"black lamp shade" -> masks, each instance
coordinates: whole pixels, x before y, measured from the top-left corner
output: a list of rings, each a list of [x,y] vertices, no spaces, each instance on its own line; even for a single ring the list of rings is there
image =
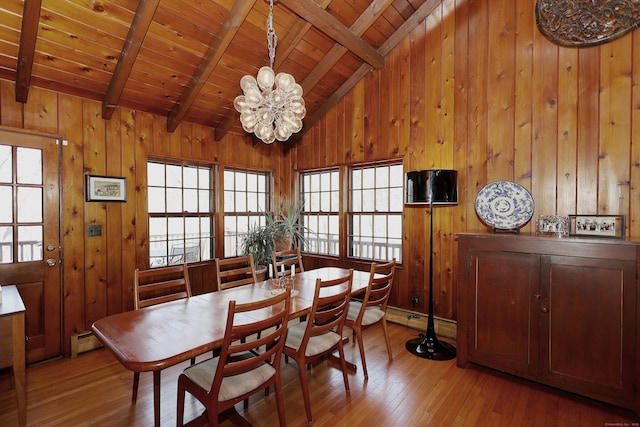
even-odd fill
[[[407,172],[406,176],[405,195],[405,204],[457,204],[457,170],[437,169],[435,170],[422,170]]]

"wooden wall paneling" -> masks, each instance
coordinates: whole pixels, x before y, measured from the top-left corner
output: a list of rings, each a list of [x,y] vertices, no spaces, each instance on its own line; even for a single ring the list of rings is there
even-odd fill
[[[396,48],[386,56],[386,66],[378,73],[380,77],[376,88],[372,88],[372,93],[377,93],[377,97],[371,96],[365,111],[373,107],[368,118],[370,122],[365,129],[366,135],[364,149],[364,160],[371,161],[388,158],[387,149],[392,139],[396,140],[399,136],[400,118],[399,107],[402,101],[400,91],[400,77],[403,71],[400,59],[400,49]]]
[[[405,37],[399,47],[399,54],[398,63],[400,71],[398,90],[398,119],[397,136],[393,138],[389,138],[386,151],[378,154],[383,158],[397,158],[404,154],[409,140],[411,121],[411,43],[410,37]]]
[[[514,116],[515,58],[513,54],[515,46],[515,2],[508,0],[499,0],[490,2],[487,27],[488,31],[488,43],[487,48],[488,62],[487,81],[488,85],[487,132],[488,155],[487,160],[487,176],[489,181],[504,180],[514,180],[514,174],[513,139],[509,136],[514,134]]]
[[[15,84],[6,80],[2,80],[0,83],[0,125],[18,128],[24,128],[23,113],[23,104],[17,104],[15,101]]]
[[[632,87],[632,105],[631,145],[630,162],[631,166],[630,175],[630,212],[627,218],[627,236],[640,236],[640,213],[634,207],[640,206],[640,32],[636,31],[632,33],[632,56],[633,60],[632,67],[632,74],[633,78]]]
[[[558,97],[558,47],[550,42],[541,34],[538,32],[534,34],[534,60],[537,65],[533,67],[532,82],[533,131],[534,138],[533,143],[532,184],[531,192],[535,201],[535,216],[539,214],[551,214],[556,212],[557,141],[558,115],[557,109]],[[525,231],[532,231],[532,220],[525,227]]]
[[[453,136],[455,146],[453,164],[459,170],[458,177],[458,204],[454,210],[455,220],[453,224],[453,232],[457,233],[467,229],[470,216],[475,218],[475,210],[472,203],[475,199],[475,194],[473,190],[469,191],[468,175],[467,171],[468,159],[468,126],[467,122],[468,112],[467,90],[468,86],[468,75],[467,62],[468,42],[467,9],[468,3],[464,0],[454,0],[455,9],[453,13],[456,31],[453,35],[454,45],[453,57],[454,89],[454,102],[452,114]]]
[[[577,108],[578,120],[578,148],[576,214],[594,214],[598,212],[598,157],[599,153],[598,142],[599,135],[600,81],[600,67],[601,47],[579,49],[578,56],[579,67],[578,86],[579,96]]]
[[[136,224],[137,220],[136,213],[138,191],[136,191],[136,153],[137,145],[135,120],[137,115],[134,110],[121,109],[116,111],[112,117],[119,116],[121,152],[121,175],[127,179],[127,202],[120,205],[122,222],[120,231],[122,243],[122,254],[126,254],[121,257],[121,280],[120,287],[123,312],[134,309],[133,285],[136,260],[132,255],[136,253]],[[146,164],[140,167],[146,173]]]
[[[576,176],[577,160],[577,125],[578,117],[575,107],[578,103],[578,49],[559,49],[558,81],[558,122],[557,181],[556,185],[557,191],[555,214],[564,215],[575,213],[577,184]]]
[[[598,187],[598,213],[605,214],[622,214],[627,215],[629,211],[629,163],[631,136],[631,85],[632,81],[631,74],[632,70],[631,55],[632,48],[631,37],[624,37],[613,42],[602,45],[600,90],[600,141],[598,173],[599,180]]]
[[[487,88],[485,83],[487,79],[487,55],[481,54],[486,51],[488,43],[486,24],[488,17],[487,2],[470,0],[468,10],[468,49],[465,60],[468,71],[468,89],[467,106],[468,116],[467,121],[469,142],[468,143],[468,165],[466,169],[467,175],[468,192],[473,196],[468,201],[468,231],[477,231],[486,230],[486,226],[482,223],[475,213],[475,209],[471,203],[475,203],[475,198],[479,191],[488,183],[486,166],[487,150],[487,142],[486,138],[487,128],[486,116],[487,112]]]
[[[426,68],[421,65],[425,63],[426,47],[426,26],[423,24],[416,26],[409,36],[411,44],[410,49],[410,71],[409,75],[410,97],[409,122],[409,138],[403,151],[405,172],[416,170],[424,168],[425,145],[424,145],[426,129],[425,119],[426,115],[426,108],[424,86],[427,78],[426,73]]]
[[[346,150],[345,146],[345,142],[351,138],[353,126],[353,119],[351,113],[353,102],[353,90],[348,92],[343,99],[339,101],[338,106],[339,111],[338,114],[338,122],[336,140],[335,160],[334,165],[343,164],[346,162],[345,157]]]
[[[106,215],[103,230],[103,235],[106,239],[106,292],[107,314],[114,314],[124,311],[123,302],[123,273],[122,269],[123,261],[123,238],[122,234],[123,226],[123,205],[128,203],[111,202],[106,204]],[[111,119],[105,122],[106,137],[105,142],[105,150],[106,176],[123,176],[122,171],[123,160],[122,155],[121,124],[119,114],[114,114]]]
[[[352,113],[350,116],[350,123],[351,131],[344,143],[345,149],[345,155],[344,159],[345,163],[352,164],[362,157],[360,147],[364,145],[365,131],[364,133],[366,118],[364,110],[365,100],[365,94],[368,89],[370,80],[369,75],[375,73],[372,72],[355,86],[351,92],[353,95],[351,107]]]
[[[85,206],[85,226],[82,232],[86,234],[86,227],[91,224],[102,225],[102,236],[86,237],[85,242],[85,301],[86,307],[85,330],[89,330],[92,323],[108,314],[107,307],[107,248],[107,239],[109,235],[106,222],[106,202],[87,202]],[[101,107],[98,102],[85,100],[83,104],[83,138],[85,146],[84,155],[85,173],[96,175],[104,175],[106,171],[106,157],[105,122],[101,117]]]
[[[332,138],[331,150],[327,153],[327,165],[336,165],[343,160],[345,134],[345,99],[343,98],[334,106],[335,112],[335,133]]]
[[[58,95],[59,131],[67,141],[67,145],[62,147],[62,157],[61,161],[63,186],[61,186],[62,202],[62,215],[61,222],[63,271],[62,296],[63,311],[62,316],[63,337],[70,337],[73,333],[85,332],[85,251],[84,242],[85,218],[84,213],[85,207],[84,184],[83,102],[80,98],[64,95]],[[64,354],[70,354],[70,339],[63,339],[62,346]]]
[[[442,50],[441,69],[442,75],[441,136],[443,143],[443,162],[448,168],[459,169],[459,165],[455,162],[457,151],[456,143],[454,137],[454,119],[455,77],[453,60],[455,48],[455,31],[454,0],[445,0],[442,4],[443,16],[442,25]],[[455,207],[450,207],[445,218],[447,223],[442,223],[442,256],[440,280],[441,286],[440,300],[442,305],[439,315],[448,318],[456,318],[457,299],[455,270],[454,266],[457,262],[457,245],[455,239],[456,222]]]
[[[167,135],[166,128],[166,120],[158,116],[152,116],[151,119],[153,123],[153,133],[151,151],[154,155],[158,156],[178,158],[179,156],[172,155],[170,146],[172,137]],[[176,131],[172,134],[175,135]]]
[[[28,102],[24,106],[24,126],[26,129],[35,130],[39,132],[51,134],[55,135],[58,134],[58,112],[57,103],[58,101],[57,94],[54,92],[36,89],[30,91]]]
[[[182,122],[174,132],[175,133],[179,131],[180,135],[180,152],[181,157],[188,159],[194,159],[192,152],[194,144],[194,125],[186,122]]]
[[[388,73],[389,65],[387,62],[387,66],[382,70],[375,70],[368,74],[365,78],[366,87],[362,106],[363,122],[363,137],[359,146],[353,146],[353,162],[371,161],[371,154],[370,152],[372,144],[376,142],[378,135],[381,118],[380,115],[380,107],[382,102],[388,102],[388,94],[381,94],[381,89],[380,84],[381,74]]]
[[[342,115],[340,114],[341,104],[337,103],[327,114],[326,133],[326,144],[324,144],[324,153],[323,155],[324,159],[321,159],[321,163],[328,165],[335,165],[337,161],[338,140],[339,136],[340,118]]]
[[[530,191],[532,186],[532,102],[533,44],[533,34],[536,29],[534,23],[534,6],[527,2],[514,2],[516,9],[516,26],[515,30],[517,35],[515,39],[515,68],[516,78],[514,88],[515,92],[514,133],[514,179]]]
[[[136,217],[135,229],[136,235],[135,267],[141,269],[149,268],[149,247],[148,236],[147,205],[147,177],[146,164],[149,154],[156,154],[152,152],[154,132],[153,131],[153,117],[149,114],[137,112],[135,116],[135,162],[136,166],[135,171],[135,194],[132,194],[132,202],[135,203]]]

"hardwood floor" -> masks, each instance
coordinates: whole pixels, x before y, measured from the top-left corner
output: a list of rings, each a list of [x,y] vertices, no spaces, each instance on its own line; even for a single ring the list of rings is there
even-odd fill
[[[388,362],[382,333],[372,329],[364,335],[370,381],[364,382],[357,345],[346,344],[347,357],[358,365],[358,372],[349,376],[351,395],[346,397],[340,371],[327,361],[314,367],[309,379],[315,427],[360,426],[372,427],[403,426],[626,426],[639,425],[639,418],[631,412],[474,365],[464,369],[458,368],[454,361],[432,361],[419,358],[407,352],[403,344],[418,335],[418,331],[391,323],[390,330],[394,356],[393,362]],[[152,426],[153,420],[152,377],[148,372],[141,375],[137,405],[131,405],[130,400],[133,374],[122,367],[108,351],[101,349],[81,355],[74,359],[59,359],[27,368],[28,406],[28,425],[40,427],[63,426]],[[306,426],[306,419],[295,364],[291,362],[282,368],[287,424],[291,426]],[[247,411],[242,411],[242,404],[236,405],[241,414],[255,426],[274,426],[278,424],[274,393],[268,397],[254,396]],[[162,372],[162,426],[175,426],[177,375],[187,365],[183,364]],[[8,376],[3,374],[0,378],[0,426],[17,426],[15,395],[10,389]],[[187,399],[187,420],[201,409],[191,399]],[[221,426],[232,426],[228,420]]]

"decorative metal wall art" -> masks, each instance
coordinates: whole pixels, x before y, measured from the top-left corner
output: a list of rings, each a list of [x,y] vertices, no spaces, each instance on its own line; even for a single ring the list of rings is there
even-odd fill
[[[541,33],[554,43],[564,46],[573,47],[585,47],[599,45],[619,38],[640,26],[640,0],[537,0],[535,12],[537,25]]]

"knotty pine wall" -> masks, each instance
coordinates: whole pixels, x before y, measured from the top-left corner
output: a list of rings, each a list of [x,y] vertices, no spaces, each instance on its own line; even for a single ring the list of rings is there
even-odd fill
[[[434,208],[435,316],[456,319],[456,232],[488,231],[475,213],[474,199],[482,187],[496,180],[512,180],[529,189],[536,203],[534,218],[539,214],[626,214],[628,237],[640,240],[640,30],[603,46],[579,49],[559,47],[546,39],[537,29],[534,16],[535,0],[444,0],[439,8],[398,45],[386,58],[386,68],[369,74],[306,135],[303,142],[290,153],[293,168],[304,169],[396,158],[404,160],[405,170],[451,168],[459,170],[459,205]],[[393,305],[426,312],[428,293],[429,212],[427,208],[405,208],[403,257],[404,265],[394,290]],[[418,308],[411,305],[412,293],[422,295]],[[522,229],[522,233],[536,232],[533,220]]]
[[[290,150],[256,144],[246,136],[230,135],[215,143],[211,129],[183,122],[172,135],[165,132],[167,119],[120,108],[109,122],[101,119],[101,103],[31,87],[27,104],[16,103],[12,82],[0,81],[0,125],[60,136],[70,142],[63,150],[63,164],[64,326],[64,343],[67,353],[70,334],[85,330],[101,316],[132,308],[132,270],[146,263],[146,235],[145,162],[148,155],[205,160],[248,167],[274,169],[276,194],[293,193],[295,170],[374,161],[391,158],[404,160],[405,169],[452,168],[459,170],[459,205],[434,209],[435,249],[435,316],[456,320],[456,232],[487,231],[473,209],[476,195],[485,184],[498,180],[514,180],[529,190],[536,201],[536,214],[625,214],[627,219],[627,238],[640,239],[639,169],[640,165],[640,32],[635,32],[609,44],[585,49],[562,48],[551,43],[537,31],[534,16],[534,0],[444,0],[438,10],[388,54],[386,69],[370,73]],[[428,208],[406,208],[404,226],[404,264],[397,276],[391,305],[426,313],[428,290]],[[127,176],[129,199],[128,203],[84,203],[83,178],[85,173]],[[213,276],[210,265],[190,269],[196,293],[207,289]],[[84,232],[88,223],[103,223],[103,238],[86,239]],[[306,262],[310,268],[328,261],[309,257]],[[418,307],[410,304],[413,292],[421,295]],[[523,228],[522,233],[534,231],[533,221]],[[330,261],[334,264],[353,265],[343,261]]]

